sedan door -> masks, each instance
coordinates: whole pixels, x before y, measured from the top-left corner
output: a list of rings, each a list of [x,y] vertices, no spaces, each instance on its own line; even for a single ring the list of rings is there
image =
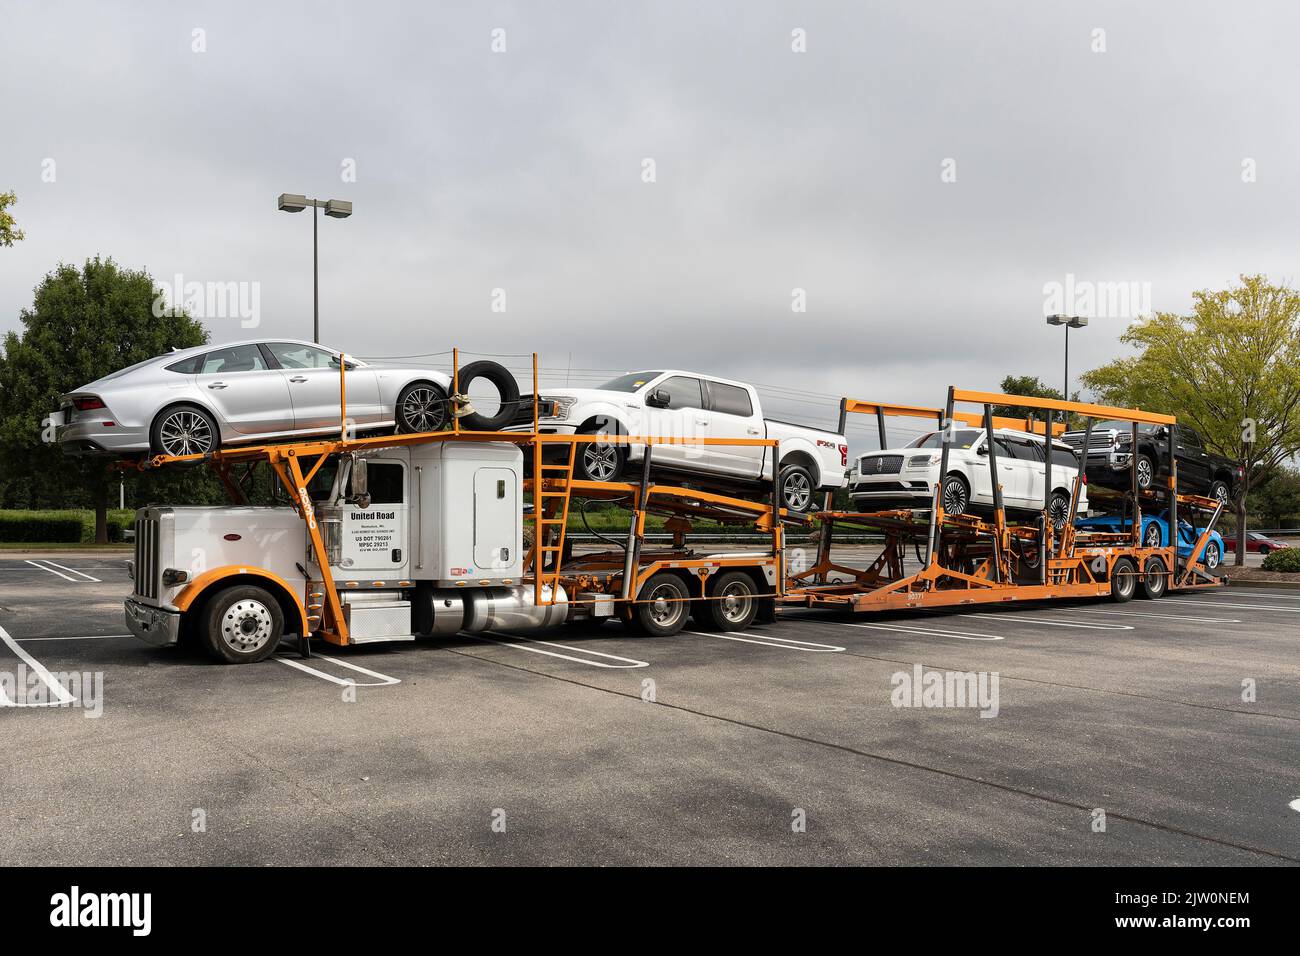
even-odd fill
[[[214,350],[202,356],[195,379],[196,389],[232,430],[245,435],[260,435],[282,433],[294,429],[294,418],[288,388],[281,373],[271,368],[256,345],[241,345]]]
[[[265,348],[279,366],[291,398],[295,430],[322,430],[339,426],[341,421],[339,356],[334,352],[315,346],[291,342],[267,343]],[[381,420],[378,384],[374,371],[366,366],[350,366],[346,373],[346,413],[348,419],[359,425],[366,425]]]

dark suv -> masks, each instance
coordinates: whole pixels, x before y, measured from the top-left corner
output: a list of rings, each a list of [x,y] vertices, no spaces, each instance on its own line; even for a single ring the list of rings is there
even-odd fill
[[[1208,451],[1195,431],[1179,425],[1176,452],[1179,493],[1217,498],[1227,504],[1236,496],[1242,477],[1241,468],[1231,461]],[[1131,423],[1120,421],[1104,421],[1093,424],[1086,460],[1088,482],[1120,490],[1131,488],[1131,465],[1134,453]],[[1137,467],[1139,487],[1145,490],[1154,487],[1158,478],[1167,476],[1169,433],[1167,427],[1139,424],[1137,432]],[[1065,432],[1062,438],[1078,452],[1082,451],[1085,431]]]

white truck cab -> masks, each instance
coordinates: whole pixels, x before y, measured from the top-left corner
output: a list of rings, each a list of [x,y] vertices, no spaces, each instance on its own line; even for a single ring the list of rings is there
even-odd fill
[[[562,588],[534,607],[532,586],[522,588],[522,453],[517,445],[503,442],[445,443],[386,448],[334,457],[310,481],[311,515],[320,530],[352,643],[414,639],[416,634],[445,634],[503,626],[544,626],[563,622],[568,614]],[[126,624],[137,637],[156,645],[174,644],[188,628],[218,658],[232,663],[258,660],[272,652],[281,634],[309,635],[319,620],[324,597],[322,579],[304,520],[292,507],[149,507],[136,513],[132,595],[126,602]]]

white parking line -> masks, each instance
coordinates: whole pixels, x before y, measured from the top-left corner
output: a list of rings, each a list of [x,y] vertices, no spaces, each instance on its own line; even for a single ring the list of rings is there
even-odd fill
[[[359,682],[353,679],[336,677],[303,663],[301,660],[282,655],[276,655],[273,659],[326,681],[342,686],[370,687],[389,686],[401,683],[400,679],[385,675],[338,658],[328,657],[316,657],[311,659],[322,661],[327,660],[336,665],[376,678],[375,682]]]
[[[845,626],[942,637],[947,637],[964,640],[987,641],[1000,641],[1005,639],[1000,635],[983,635],[967,632],[952,631],[903,625],[878,623],[867,624],[861,623],[834,621],[826,621],[830,623]]]
[[[649,666],[649,662],[633,659],[582,648],[491,631],[487,631],[498,636],[512,638],[512,641],[500,641],[477,634],[466,635],[479,640],[506,647],[567,660],[595,667],[614,669],[629,669]],[[531,647],[530,644],[538,644],[622,662],[618,664],[605,663],[545,650],[539,647]]]
[[[1196,599],[1187,599],[1165,598],[1165,603],[1190,604],[1205,607],[1216,607],[1240,609],[1271,610],[1293,613],[1300,613],[1300,608],[1250,603],[1234,603],[1212,602]]]
[[[10,701],[0,689],[0,707],[54,706],[76,703],[76,699],[65,690],[42,665],[27,653],[4,628],[0,626],[0,639],[41,679],[56,696],[58,700],[44,701],[32,704]]]
[[[41,636],[20,638],[16,639],[19,643],[61,641],[73,641],[118,639],[131,638],[131,634],[108,634],[103,635],[61,636]]]
[[[842,652],[845,648],[838,646],[776,637],[765,634],[750,634],[746,632],[703,632],[687,631],[683,633],[704,637],[720,638],[726,640],[806,652],[819,653]]]
[[[87,574],[83,571],[67,567],[47,559],[41,559],[46,564],[64,571],[77,575],[90,582],[97,583],[102,583],[100,579]]]
[[[1090,623],[1057,619],[1026,616],[1022,617],[987,612],[985,613],[968,613],[953,615],[953,617],[974,618],[997,618],[1002,619],[1009,623],[1027,625],[1041,625],[1087,629],[1114,630],[1134,630],[1134,625],[1102,623]]]
[[[33,560],[27,560],[26,563],[34,567],[52,574],[67,581],[75,583],[85,583],[82,579],[71,577],[53,568],[37,562]]]
[[[1124,611],[1088,608],[1073,608],[1072,613],[1087,613],[1158,619],[1175,620],[1196,623],[1215,623],[1222,624],[1243,623],[1240,619],[1215,618],[1132,611]]]

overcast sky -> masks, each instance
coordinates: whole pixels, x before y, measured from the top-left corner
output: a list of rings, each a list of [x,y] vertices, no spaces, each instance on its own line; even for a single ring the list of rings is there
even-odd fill
[[[1296,273],[1299,127],[1294,120],[1300,9],[1285,3],[677,2],[0,2],[0,190],[17,190],[16,216],[28,239],[0,252],[0,331],[11,329],[47,270],[101,253],[166,280],[258,284],[260,326],[246,330],[237,315],[208,319],[213,340],[311,334],[311,220],[275,210],[281,191],[354,201],[352,219],[320,219],[322,341],[362,356],[433,353],[453,346],[486,353],[541,352],[543,365],[586,385],[604,369],[685,367],[812,394],[765,392],[777,417],[830,418],[830,395],[940,405],[945,386],[994,387],[1007,372],[1062,380],[1062,331],[1043,324],[1046,283],[1138,283],[1156,310],[1186,311],[1193,289],[1222,286],[1248,270],[1291,282]],[[1113,358],[1130,315],[1100,315],[1071,338],[1071,373]],[[805,290],[806,312],[792,311],[795,289]],[[505,290],[505,312],[493,311],[494,289]]]

